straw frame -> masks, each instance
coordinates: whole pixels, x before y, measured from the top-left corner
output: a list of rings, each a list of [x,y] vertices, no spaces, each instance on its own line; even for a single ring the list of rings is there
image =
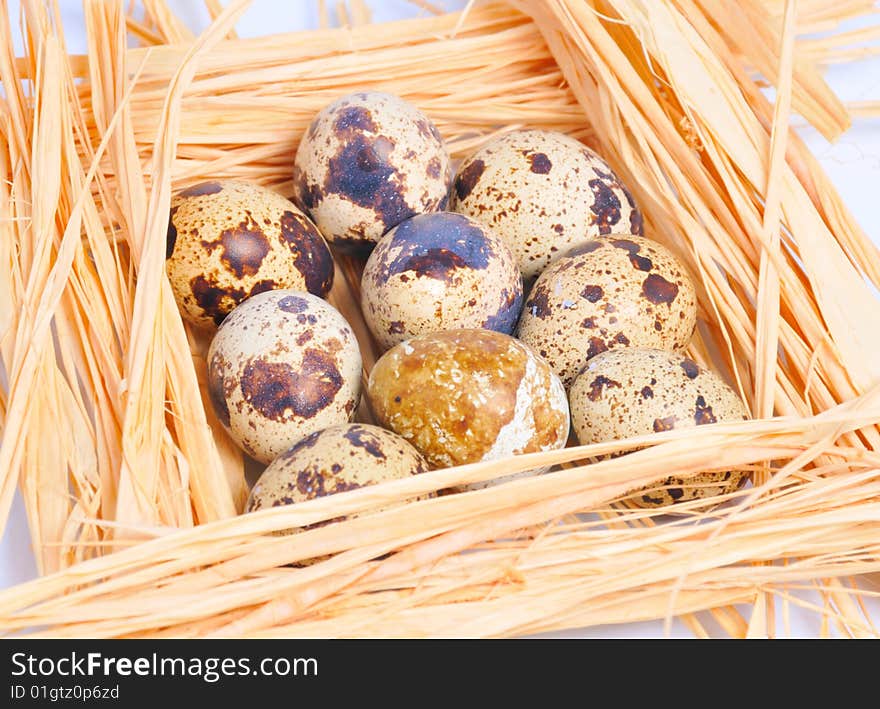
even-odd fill
[[[477,3],[463,13],[372,27],[360,3],[350,4],[351,27],[309,32],[292,48],[280,37],[261,44],[235,38],[233,24],[248,3],[232,3],[198,39],[158,0],[146,2],[147,20],[128,18],[121,3],[86,1],[90,56],[69,57],[42,3],[23,2],[29,38],[26,58],[12,57],[8,12],[3,12],[0,78],[7,89],[2,115],[4,294],[0,354],[9,382],[2,399],[0,518],[5,520],[15,484],[24,495],[42,579],[0,593],[0,628],[40,636],[124,636],[505,635],[680,615],[698,635],[707,635],[705,611],[731,636],[773,635],[776,610],[811,603],[789,592],[793,584],[814,584],[823,599],[814,608],[839,635],[877,634],[861,599],[877,594],[880,485],[877,480],[880,412],[879,330],[880,306],[866,284],[880,284],[880,257],[788,124],[794,108],[830,138],[847,128],[851,114],[821,80],[820,66],[865,55],[845,49],[862,36],[805,45],[794,32],[832,26],[871,9],[868,2],[741,2],[750,18],[764,17],[761,40],[746,44],[733,4],[697,0]],[[204,403],[204,337],[185,328],[173,304],[161,259],[170,191],[207,177],[243,177],[289,191],[289,158],[310,113],[357,80],[395,89],[434,117],[458,158],[501,131],[532,124],[564,130],[598,148],[634,190],[647,215],[646,232],[681,254],[698,283],[701,328],[689,354],[725,373],[756,414],[751,422],[451,469],[284,509],[237,517],[246,489],[243,460]],[[754,465],[756,483],[713,509],[686,504],[672,521],[618,504],[633,487],[720,465]],[[379,354],[358,313],[359,263],[341,257],[331,301],[351,321],[364,351],[365,375]],[[552,462],[562,470],[483,491],[405,503],[418,494]],[[353,512],[364,515],[280,539],[271,533]],[[459,62],[458,86],[431,65],[441,55]],[[321,552],[336,556],[304,569],[283,566]],[[645,446],[625,458],[589,463],[593,455]],[[758,91],[760,82],[776,82],[779,97],[773,106]],[[145,45],[127,49],[129,30]],[[368,511],[394,502],[404,504],[379,514]],[[753,604],[747,618],[733,605]]]

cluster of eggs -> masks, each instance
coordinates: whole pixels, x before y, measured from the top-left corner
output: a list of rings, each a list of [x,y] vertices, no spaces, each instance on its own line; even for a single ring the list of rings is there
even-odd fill
[[[696,292],[681,261],[662,245],[644,237],[642,217],[633,197],[604,159],[578,141],[550,130],[516,130],[492,141],[462,163],[454,177],[448,152],[435,125],[419,110],[393,95],[367,91],[345,96],[320,111],[302,139],[295,157],[293,202],[268,189],[235,180],[203,182],[174,196],[168,233],[167,271],[183,316],[198,327],[218,327],[208,352],[209,394],[218,417],[244,452],[268,466],[250,494],[248,509],[287,504],[438,468],[564,447],[572,427],[582,444],[747,417],[741,399],[717,376],[683,356],[696,326]],[[360,402],[362,360],[351,325],[327,300],[336,268],[329,246],[366,259],[361,284],[363,318],[384,353],[370,372],[366,391],[380,427],[352,422]],[[685,481],[674,479],[632,498],[636,504],[657,505],[730,491],[740,484],[743,474],[709,472]]]

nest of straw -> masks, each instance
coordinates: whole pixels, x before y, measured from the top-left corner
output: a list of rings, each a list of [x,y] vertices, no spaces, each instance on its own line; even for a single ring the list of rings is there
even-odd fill
[[[37,636],[502,636],[637,620],[679,617],[698,634],[774,635],[795,606],[819,613],[822,633],[858,636],[878,633],[864,598],[877,595],[880,547],[880,307],[880,256],[789,124],[795,112],[832,140],[849,127],[850,112],[821,79],[824,65],[868,56],[880,30],[839,31],[842,21],[872,12],[872,0],[514,0],[471,4],[464,12],[371,26],[364,3],[351,1],[345,28],[238,40],[233,27],[248,3],[205,0],[215,22],[196,38],[161,0],[143,0],[144,16],[131,17],[121,1],[84,0],[89,53],[73,57],[65,50],[57,1],[22,0],[26,56],[14,56],[7,1],[0,0],[1,133],[0,356],[5,373],[0,452],[0,523],[5,523],[16,484],[24,498],[41,578],[0,593],[0,630]],[[367,86],[397,93],[429,113],[459,159],[499,132],[529,125],[566,131],[596,148],[631,187],[646,214],[646,232],[684,258],[698,286],[701,322],[689,356],[724,373],[750,407],[755,420],[441,470],[302,504],[238,517],[246,490],[243,459],[205,405],[205,341],[183,325],[164,274],[165,233],[172,190],[209,178],[243,178],[289,191],[292,159],[299,136],[317,110],[338,95]],[[629,490],[676,475],[732,466],[751,467],[754,483],[710,509],[691,502],[669,510],[635,510],[620,503]],[[359,264],[341,257],[331,301],[356,328],[368,371],[378,355],[359,312]],[[392,505],[434,490],[552,464],[556,472],[487,489]],[[355,513],[359,516],[280,538],[274,532]],[[598,454],[631,450],[630,455],[590,463]],[[297,560],[325,555],[323,562],[298,568]],[[772,104],[760,89],[776,88]]]

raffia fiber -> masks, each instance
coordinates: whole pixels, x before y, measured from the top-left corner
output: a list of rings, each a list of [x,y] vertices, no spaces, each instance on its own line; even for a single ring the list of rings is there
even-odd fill
[[[880,563],[880,304],[870,287],[880,285],[880,256],[789,124],[795,112],[833,140],[858,116],[875,114],[872,102],[851,109],[836,98],[822,78],[821,67],[874,54],[880,29],[838,31],[842,22],[873,12],[867,0],[554,0],[471,3],[463,14],[432,14],[388,25],[371,25],[365,3],[348,3],[347,27],[252,39],[238,39],[233,26],[248,2],[206,3],[214,24],[198,38],[159,0],[143,1],[145,15],[128,16],[121,1],[85,0],[88,55],[67,55],[54,2],[24,1],[27,54],[15,58],[7,2],[0,0],[0,79],[3,83],[0,201],[0,355],[7,382],[1,396],[0,521],[5,522],[16,484],[24,497],[41,579],[0,592],[0,629],[39,636],[498,636],[678,616],[698,635],[765,636],[787,628],[793,605],[818,613],[828,635],[877,635],[870,611]],[[183,326],[164,273],[165,230],[171,191],[206,178],[245,178],[288,192],[296,142],[316,111],[339,94],[366,86],[395,92],[428,112],[459,159],[500,132],[528,125],[563,130],[600,150],[635,193],[646,214],[646,232],[681,255],[698,284],[701,326],[689,354],[724,374],[747,401],[756,420],[449,469],[289,507],[238,517],[246,492],[244,461],[205,403],[205,338]],[[750,466],[755,483],[708,508],[692,502],[668,511],[630,509],[620,502],[629,490],[667,477],[730,466]],[[360,264],[341,257],[331,301],[350,320],[362,345],[366,375],[379,354],[358,312]],[[431,491],[554,463],[558,471],[484,490],[385,507]],[[272,533],[355,512],[363,515],[283,538]],[[326,553],[330,559],[301,569],[286,565]],[[601,453],[637,448],[628,456],[590,463]],[[777,87],[775,104],[760,91],[767,84]]]

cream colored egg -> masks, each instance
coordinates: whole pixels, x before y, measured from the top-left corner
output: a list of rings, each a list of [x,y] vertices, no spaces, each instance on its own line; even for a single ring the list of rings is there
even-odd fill
[[[300,291],[276,290],[254,296],[237,307],[220,326],[209,348],[209,390],[215,411],[238,445],[255,459],[267,463],[295,443],[313,432],[350,420],[359,404],[362,362],[357,342],[350,326],[338,311],[318,297]]]
[[[268,466],[252,489],[246,508],[250,512],[264,508],[297,503],[337,493],[414,475],[428,470],[427,462],[406,440],[387,430],[368,424],[353,423],[334,426],[311,434],[282,453]]]
[[[265,470],[252,489],[246,507],[247,512],[299,503],[384,482],[405,478],[429,470],[426,461],[410,444],[395,434],[379,427],[365,424],[343,424],[314,432],[278,456]],[[297,562],[293,566],[307,566],[327,559],[330,555],[321,555]],[[379,512],[406,503],[399,501],[377,508],[369,509],[370,513]],[[359,514],[335,516],[333,522],[356,518]],[[321,522],[302,528],[307,529],[322,526],[328,522]],[[414,499],[434,498],[433,492]],[[277,532],[281,535],[299,531],[295,529]]]
[[[510,334],[516,325],[522,304],[522,280],[514,257],[504,242],[474,220],[459,214],[439,212],[415,216],[403,222],[383,237],[368,259],[362,277],[362,309],[368,326],[382,347],[387,348],[414,336],[440,330],[463,328],[484,328]]]
[[[505,135],[490,142],[462,164],[457,174],[451,196],[452,209],[484,223],[505,239],[518,259],[522,273],[527,278],[535,277],[554,259],[576,246],[596,236],[613,233],[642,234],[642,217],[630,193],[603,159],[577,140],[558,132],[539,130],[520,130]]]
[[[507,335],[485,329],[458,329],[421,335],[396,345],[377,361],[369,376],[368,393],[372,409],[381,424],[403,436],[421,452],[432,466],[445,467],[533,452],[562,448],[567,440],[569,428],[568,406],[561,382],[546,363],[524,344]]]
[[[313,219],[327,239],[335,245],[356,253],[367,253],[389,229],[415,214],[440,210],[446,207],[452,173],[448,153],[434,124],[418,109],[396,96],[379,92],[359,92],[342,97],[324,108],[312,122],[296,153],[293,179],[297,201]]]
[[[605,352],[591,359],[575,381],[569,393],[573,428],[581,445],[621,439],[670,430],[686,429],[718,422],[747,420],[748,412],[740,397],[716,374],[700,367],[692,360],[682,355],[653,349],[623,348]],[[686,478],[670,477],[661,484],[663,488],[641,491],[631,499],[637,505],[647,507],[659,506],[699,498],[707,498],[736,490],[748,476],[747,471],[712,471]]]
[[[248,297],[268,290],[290,288],[306,291],[324,297],[333,283],[334,265],[330,250],[315,226],[293,203],[270,189],[242,181],[225,180],[204,182],[185,189],[173,197],[168,232],[166,270],[182,314],[188,321],[199,326],[217,326],[233,308]]]
[[[536,350],[549,362],[568,389],[587,360],[605,351],[619,347],[643,347],[680,351],[687,347],[693,335],[697,316],[695,289],[682,263],[665,247],[646,238],[628,235],[598,237],[576,248],[550,265],[535,282],[526,301],[516,335]]]

